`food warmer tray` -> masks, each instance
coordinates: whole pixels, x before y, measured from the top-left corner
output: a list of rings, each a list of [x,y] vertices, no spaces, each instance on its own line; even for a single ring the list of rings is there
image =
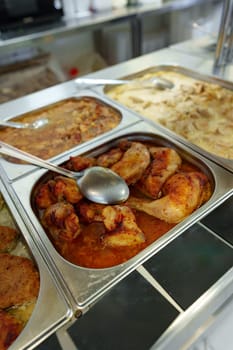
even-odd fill
[[[209,160],[175,139],[173,140],[164,132],[156,127],[144,121],[141,121],[129,127],[121,130],[116,134],[108,136],[101,140],[96,140],[88,145],[63,155],[60,159],[61,163],[65,162],[72,155],[83,155],[94,156],[102,153],[115,144],[120,139],[128,138],[134,140],[159,140],[159,144],[174,147],[186,159],[194,163],[207,173],[212,180],[214,185],[214,191],[212,196],[209,201],[151,245],[128,261],[114,267],[101,269],[92,269],[80,267],[72,264],[68,262],[58,254],[38,220],[32,208],[31,201],[32,190],[42,175],[46,174],[45,170],[39,170],[26,174],[9,185],[14,193],[14,200],[17,204],[18,209],[20,213],[30,230],[32,239],[39,245],[44,257],[49,261],[60,281],[68,287],[69,291],[73,298],[72,302],[75,309],[84,312],[107,291],[140,265],[162,249],[171,242],[178,237],[189,227],[209,213],[223,202],[232,194],[233,188],[233,177],[231,173]]]
[[[38,297],[31,316],[25,327],[10,347],[11,350],[26,349],[32,349],[39,345],[43,341],[56,331],[70,322],[73,316],[71,305],[58,280],[51,270],[49,264],[44,259],[39,248],[32,239],[30,233],[24,223],[19,213],[17,206],[11,196],[12,194],[10,189],[6,187],[2,181],[0,180],[1,193],[18,230],[21,234],[21,244],[15,248],[13,252],[17,255],[21,255],[25,256],[25,249],[29,251],[38,268],[40,277],[40,288]]]
[[[177,65],[157,65],[159,66],[154,66],[141,71],[136,72],[127,76],[122,77],[121,75],[118,79],[133,79],[142,77],[144,74],[153,73],[160,71],[176,72],[188,77],[201,81],[218,85],[222,87],[233,91],[233,83],[229,81],[219,78],[215,76],[206,75],[190,69]],[[173,138],[175,138],[187,146],[189,146],[196,151],[220,165],[233,172],[233,159],[228,159],[214,154],[200,147],[189,141],[180,135],[160,124],[158,122],[147,119],[153,126],[154,122],[158,128],[162,130],[166,129],[167,133]],[[100,87],[93,88],[91,89],[103,95],[107,95],[108,93],[113,87],[108,85]]]
[[[94,142],[94,140],[101,140],[104,136],[111,135],[115,132],[124,128],[136,122],[141,119],[136,115],[128,112],[128,111],[118,104],[110,101],[109,99],[103,96],[100,97],[96,92],[82,90],[82,91],[76,93],[71,95],[65,99],[56,102],[52,102],[51,104],[47,101],[46,105],[40,107],[39,109],[33,110],[24,111],[23,115],[28,113],[35,112],[42,110],[48,107],[52,107],[58,103],[71,99],[86,97],[90,97],[96,99],[101,102],[105,103],[105,104],[119,112],[121,116],[121,120],[119,124],[113,129],[95,138],[88,141],[88,143]],[[5,173],[9,180],[12,181],[22,176],[35,170],[35,167],[31,165],[26,165],[22,166],[9,161],[0,156],[0,166]],[[15,122],[20,116],[16,110],[14,115],[6,119],[10,121],[13,117]],[[63,155],[61,153],[56,156],[50,159],[55,162],[59,162],[59,158]],[[86,142],[77,145],[74,149],[82,149]]]

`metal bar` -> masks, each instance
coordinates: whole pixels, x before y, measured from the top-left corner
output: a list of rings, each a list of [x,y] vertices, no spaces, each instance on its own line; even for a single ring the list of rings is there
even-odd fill
[[[144,267],[143,265],[142,265],[137,268],[137,272],[143,276],[158,292],[171,304],[181,313],[185,311],[176,303],[176,302],[167,292],[155,279]]]
[[[233,11],[233,0],[225,0],[223,4],[222,14],[219,33],[218,38],[215,55],[215,59],[214,68],[215,70],[220,67],[226,65],[227,62],[231,55],[230,53],[232,49],[232,40],[231,36],[233,29],[232,31]]]
[[[74,343],[71,337],[66,330],[66,327],[63,327],[56,332],[56,336],[60,346],[62,350],[78,350],[77,346]]]
[[[227,59],[227,62],[233,62],[233,6],[232,4],[231,11],[230,21],[229,30],[229,34],[228,32],[229,37],[228,44],[229,42],[229,47]]]
[[[134,58],[142,55],[142,22],[140,17],[136,16],[132,18],[130,22],[131,30],[131,34],[132,52],[132,57]]]

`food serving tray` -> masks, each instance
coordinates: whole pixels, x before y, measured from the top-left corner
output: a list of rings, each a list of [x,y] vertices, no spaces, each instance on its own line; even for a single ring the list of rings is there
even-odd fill
[[[57,252],[39,221],[33,209],[32,205],[34,189],[46,171],[42,170],[38,170],[14,181],[11,186],[14,193],[15,200],[30,230],[32,239],[39,244],[44,255],[50,263],[59,279],[67,286],[74,299],[75,308],[83,310],[87,309],[113,286],[144,262],[162,249],[172,241],[179,236],[189,227],[219,205],[230,196],[233,190],[233,178],[231,173],[209,160],[175,139],[173,140],[164,132],[156,127],[144,121],[141,121],[127,128],[120,130],[117,134],[109,136],[102,140],[95,141],[81,149],[77,149],[62,156],[60,159],[61,164],[68,160],[70,156],[84,155],[90,157],[99,155],[116,145],[119,140],[127,138],[129,140],[154,142],[160,146],[172,147],[180,154],[182,158],[190,162],[204,172],[210,180],[213,192],[209,200],[193,213],[176,225],[166,233],[142,251],[127,261],[115,266],[107,268],[89,268],[81,267],[67,261]]]
[[[4,130],[10,129],[2,127],[0,130],[0,140],[45,159],[57,159],[65,152],[69,149],[82,148],[85,143],[94,141],[96,139],[100,139],[105,135],[111,134],[139,120],[138,116],[134,115],[115,103],[110,102],[107,98],[98,96],[95,92],[87,91],[82,91],[65,99],[44,106],[36,110],[30,110],[21,115],[17,115],[17,109],[14,116],[6,120],[22,121],[21,120],[29,122],[39,118],[48,118],[48,124],[40,129],[26,131],[25,135],[23,136],[21,129],[14,129],[10,130],[9,141],[4,135]],[[0,157],[0,165],[5,173],[9,180],[13,180],[29,172],[33,171],[36,167],[29,165],[22,165],[16,160]],[[79,123],[79,110],[83,111],[81,120]],[[73,122],[72,127],[68,124],[71,118]],[[66,124],[64,118],[68,119]],[[46,154],[52,155],[48,158]],[[43,130],[45,130],[45,134],[43,136]],[[51,130],[48,128],[51,124]],[[17,139],[21,137],[21,141]],[[44,147],[43,143],[46,143]]]
[[[121,85],[116,88],[109,86],[98,88],[98,91],[107,95],[112,99],[120,103],[137,112],[142,116],[157,124],[159,128],[166,128],[171,137],[175,138],[217,163],[223,166],[228,170],[233,171],[233,157],[224,156],[224,151],[218,151],[218,142],[220,146],[223,139],[225,149],[229,150],[233,150],[232,137],[232,115],[224,120],[225,114],[224,110],[226,103],[223,96],[220,96],[216,88],[223,88],[233,93],[233,83],[216,77],[207,75],[176,65],[159,65],[135,73],[125,77],[120,77],[120,79],[141,79],[144,77],[147,79],[164,71],[162,77],[170,79],[169,74],[177,73],[186,78],[193,78],[195,83],[199,83],[199,87],[194,90],[189,82],[186,89],[177,91],[177,96],[173,96],[174,107],[172,104],[171,113],[172,118],[181,94],[184,99],[184,111],[183,115],[187,115],[186,124],[183,125],[183,119],[180,124],[177,120],[169,124],[177,129],[179,128],[181,132],[177,132],[177,130],[172,130],[169,126],[168,110],[163,106],[159,106],[157,99],[158,93],[165,101],[165,105],[170,102],[170,90],[142,89],[135,88],[130,102],[121,97]],[[203,139],[208,138],[207,143],[212,144],[213,151],[200,145],[200,139],[195,128],[195,114],[199,117],[198,127],[201,131],[206,129],[208,135],[202,134]],[[210,105],[212,100],[223,107],[221,115],[221,123],[216,127],[213,122],[214,110],[214,104]],[[200,101],[194,102],[194,111],[191,120],[190,115],[191,104],[187,101],[192,99],[192,93],[198,94],[196,90],[200,88]],[[205,86],[201,84],[210,83],[212,87],[209,96],[205,95]],[[230,100],[228,95],[228,111],[232,112],[233,96]],[[191,140],[184,136],[186,127],[191,136]],[[148,107],[153,105],[153,101],[156,101],[156,109],[150,111]],[[175,83],[182,84],[182,79],[180,83],[178,78],[176,77]],[[216,139],[216,134],[221,134],[221,139]],[[117,93],[117,100],[114,96],[114,88]],[[194,128],[189,130],[193,124]],[[125,89],[128,87],[124,86],[122,88]]]
[[[44,260],[38,248],[35,244],[17,209],[12,200],[9,188],[7,189],[0,179],[1,192],[4,202],[3,207],[1,207],[1,225],[9,227],[9,225],[13,225],[20,234],[19,240],[16,246],[12,251],[7,253],[9,255],[13,255],[25,257],[34,261],[39,273],[40,283],[39,294],[32,313],[24,328],[19,335],[10,346],[10,349],[32,349],[39,345],[44,340],[63,326],[65,326],[72,318],[73,314],[71,306],[69,301],[58,283],[56,276],[53,276],[50,269]],[[12,295],[13,293],[13,288],[17,289],[17,285],[15,283],[12,287]],[[21,311],[23,313],[23,306]],[[12,224],[8,223],[12,221]]]

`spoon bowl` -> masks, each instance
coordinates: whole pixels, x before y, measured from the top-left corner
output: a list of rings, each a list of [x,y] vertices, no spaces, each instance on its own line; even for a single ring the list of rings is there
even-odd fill
[[[172,89],[174,87],[174,83],[173,82],[169,80],[164,78],[155,77],[150,79],[149,79],[154,87],[156,87],[160,89]]]
[[[117,204],[126,201],[129,195],[129,188],[123,179],[117,174],[110,169],[98,166],[91,167],[86,169],[81,172],[73,172],[61,167],[20,150],[12,146],[0,141],[0,154],[11,156],[29,163],[58,173],[76,180],[82,194],[91,201],[102,204]]]
[[[110,169],[97,166],[92,166],[94,167],[87,168],[77,180],[78,185],[83,195],[90,200],[97,203],[106,204],[115,204],[123,202],[127,199],[129,195],[129,191],[128,187],[123,179],[118,175]],[[77,177],[77,172],[73,174]]]

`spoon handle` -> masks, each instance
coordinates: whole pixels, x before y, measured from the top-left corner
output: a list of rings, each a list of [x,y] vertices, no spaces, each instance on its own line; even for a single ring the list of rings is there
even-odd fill
[[[79,78],[75,80],[75,83],[78,85],[90,87],[91,86],[109,85],[114,85],[127,84],[131,81],[127,80],[111,79],[101,79],[83,78]]]
[[[77,177],[79,176],[79,173],[76,172],[74,173],[73,172],[53,164],[47,161],[41,159],[37,157],[14,147],[1,141],[0,142],[0,154],[2,154],[17,158],[18,159],[22,160],[34,165],[53,171],[69,177],[74,179],[74,175]],[[82,174],[80,173],[80,177]]]
[[[161,77],[157,77],[155,76],[151,78],[150,79],[140,80],[109,79],[103,79],[79,78],[75,80],[76,86],[87,87],[105,85],[119,85],[128,84],[132,86],[130,87],[134,86],[138,88],[144,87],[145,88],[152,88],[165,89],[169,89],[173,88],[174,84],[171,81]]]
[[[27,128],[32,129],[36,129],[40,128],[44,126],[48,123],[48,119],[46,118],[40,118],[31,123],[20,122],[16,122],[7,120],[4,121],[0,120],[0,126],[9,127],[11,127],[19,129],[23,129]]]

